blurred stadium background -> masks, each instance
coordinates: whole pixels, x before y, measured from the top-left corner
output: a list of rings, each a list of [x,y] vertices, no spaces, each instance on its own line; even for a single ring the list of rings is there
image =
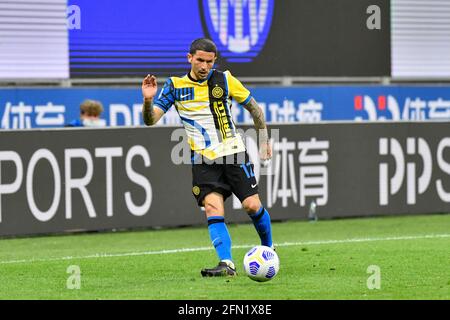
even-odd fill
[[[218,44],[220,53],[217,68],[230,71],[248,87],[265,112],[267,122],[273,131],[275,156],[269,168],[260,167],[255,138],[251,135],[252,119],[238,104],[233,105],[235,122],[248,133],[246,140],[260,186],[260,194],[274,221],[328,220],[335,218],[420,215],[420,224],[427,225],[426,215],[445,213],[423,230],[413,221],[411,230],[396,229],[402,220],[381,221],[388,234],[370,226],[381,222],[362,223],[370,232],[340,224],[342,240],[360,232],[370,238],[379,236],[435,240],[437,253],[427,258],[437,260],[449,245],[448,216],[450,200],[450,0],[133,0],[129,1],[83,0],[0,0],[0,236],[7,238],[20,236],[58,234],[82,231],[122,230],[205,225],[204,218],[191,196],[191,167],[174,162],[174,156],[184,152],[178,114],[173,107],[156,127],[145,128],[141,118],[141,81],[148,73],[156,74],[160,85],[171,75],[182,75],[190,69],[185,56],[191,40],[207,36]],[[29,248],[24,239],[4,239],[0,259],[0,268],[4,268],[2,298],[36,297],[33,288],[7,296],[5,289],[13,291],[22,271],[31,278],[54,258],[67,264],[65,257],[140,250],[166,250],[183,247],[184,241],[167,242],[167,247],[147,247],[136,239],[118,249],[112,244],[86,252],[82,247],[69,251],[81,238],[63,238],[66,251],[50,250],[58,238],[42,239],[42,250]],[[79,116],[79,104],[86,99],[99,100],[104,107],[105,128],[68,129],[62,127]],[[394,291],[377,298],[450,298],[448,271],[436,270],[435,277],[442,278],[442,287],[432,295],[430,290],[416,296],[403,295]],[[227,202],[227,221],[235,223],[247,222],[236,198]],[[297,234],[291,239],[284,233],[281,241],[332,240],[331,225],[308,238]],[[267,298],[324,298],[312,289],[313,294],[294,295],[296,291],[269,291]],[[106,295],[96,291],[81,298],[158,297],[158,294]],[[367,298],[367,293],[345,291],[341,283],[335,283],[342,290],[330,298]],[[207,298],[198,293],[177,296],[176,290],[159,296],[163,298]],[[21,267],[40,259],[43,266],[38,270]],[[193,247],[209,246],[206,233]],[[296,228],[274,224],[274,230],[286,228],[293,234]],[[308,225],[293,224],[300,231],[308,233]],[[39,298],[55,298],[50,289]],[[428,249],[417,244],[418,256]],[[287,289],[293,279],[283,281]]]

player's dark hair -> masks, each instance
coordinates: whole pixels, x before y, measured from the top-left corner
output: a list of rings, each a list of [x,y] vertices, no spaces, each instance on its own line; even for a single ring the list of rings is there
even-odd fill
[[[216,56],[218,55],[217,48],[215,44],[212,40],[205,38],[200,38],[195,40],[191,43],[191,44],[189,53],[193,55],[195,54],[197,50],[208,52],[214,52]]]

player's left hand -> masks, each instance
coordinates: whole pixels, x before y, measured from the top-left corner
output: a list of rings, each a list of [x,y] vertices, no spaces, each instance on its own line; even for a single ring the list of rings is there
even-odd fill
[[[269,164],[272,157],[272,149],[269,141],[265,143],[261,143],[260,148],[260,157],[261,161],[265,166]]]

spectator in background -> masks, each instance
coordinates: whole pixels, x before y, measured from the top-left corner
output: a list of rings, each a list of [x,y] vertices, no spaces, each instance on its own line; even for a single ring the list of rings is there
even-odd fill
[[[102,127],[106,126],[106,121],[100,118],[103,111],[103,107],[101,102],[93,100],[84,100],[80,106],[80,118],[72,121],[64,126],[69,127]]]

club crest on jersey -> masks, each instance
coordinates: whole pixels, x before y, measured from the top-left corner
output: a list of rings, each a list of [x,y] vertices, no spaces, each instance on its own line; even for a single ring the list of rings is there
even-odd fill
[[[197,196],[200,194],[200,188],[198,186],[194,186],[192,190],[194,195]]]
[[[212,39],[216,44],[222,56],[229,62],[240,63],[249,62],[260,53],[267,38],[271,25],[274,7],[274,0],[200,0],[202,3],[204,23]]]
[[[222,88],[217,86],[213,89],[212,90],[212,94],[214,98],[219,99],[223,97],[224,92]]]

